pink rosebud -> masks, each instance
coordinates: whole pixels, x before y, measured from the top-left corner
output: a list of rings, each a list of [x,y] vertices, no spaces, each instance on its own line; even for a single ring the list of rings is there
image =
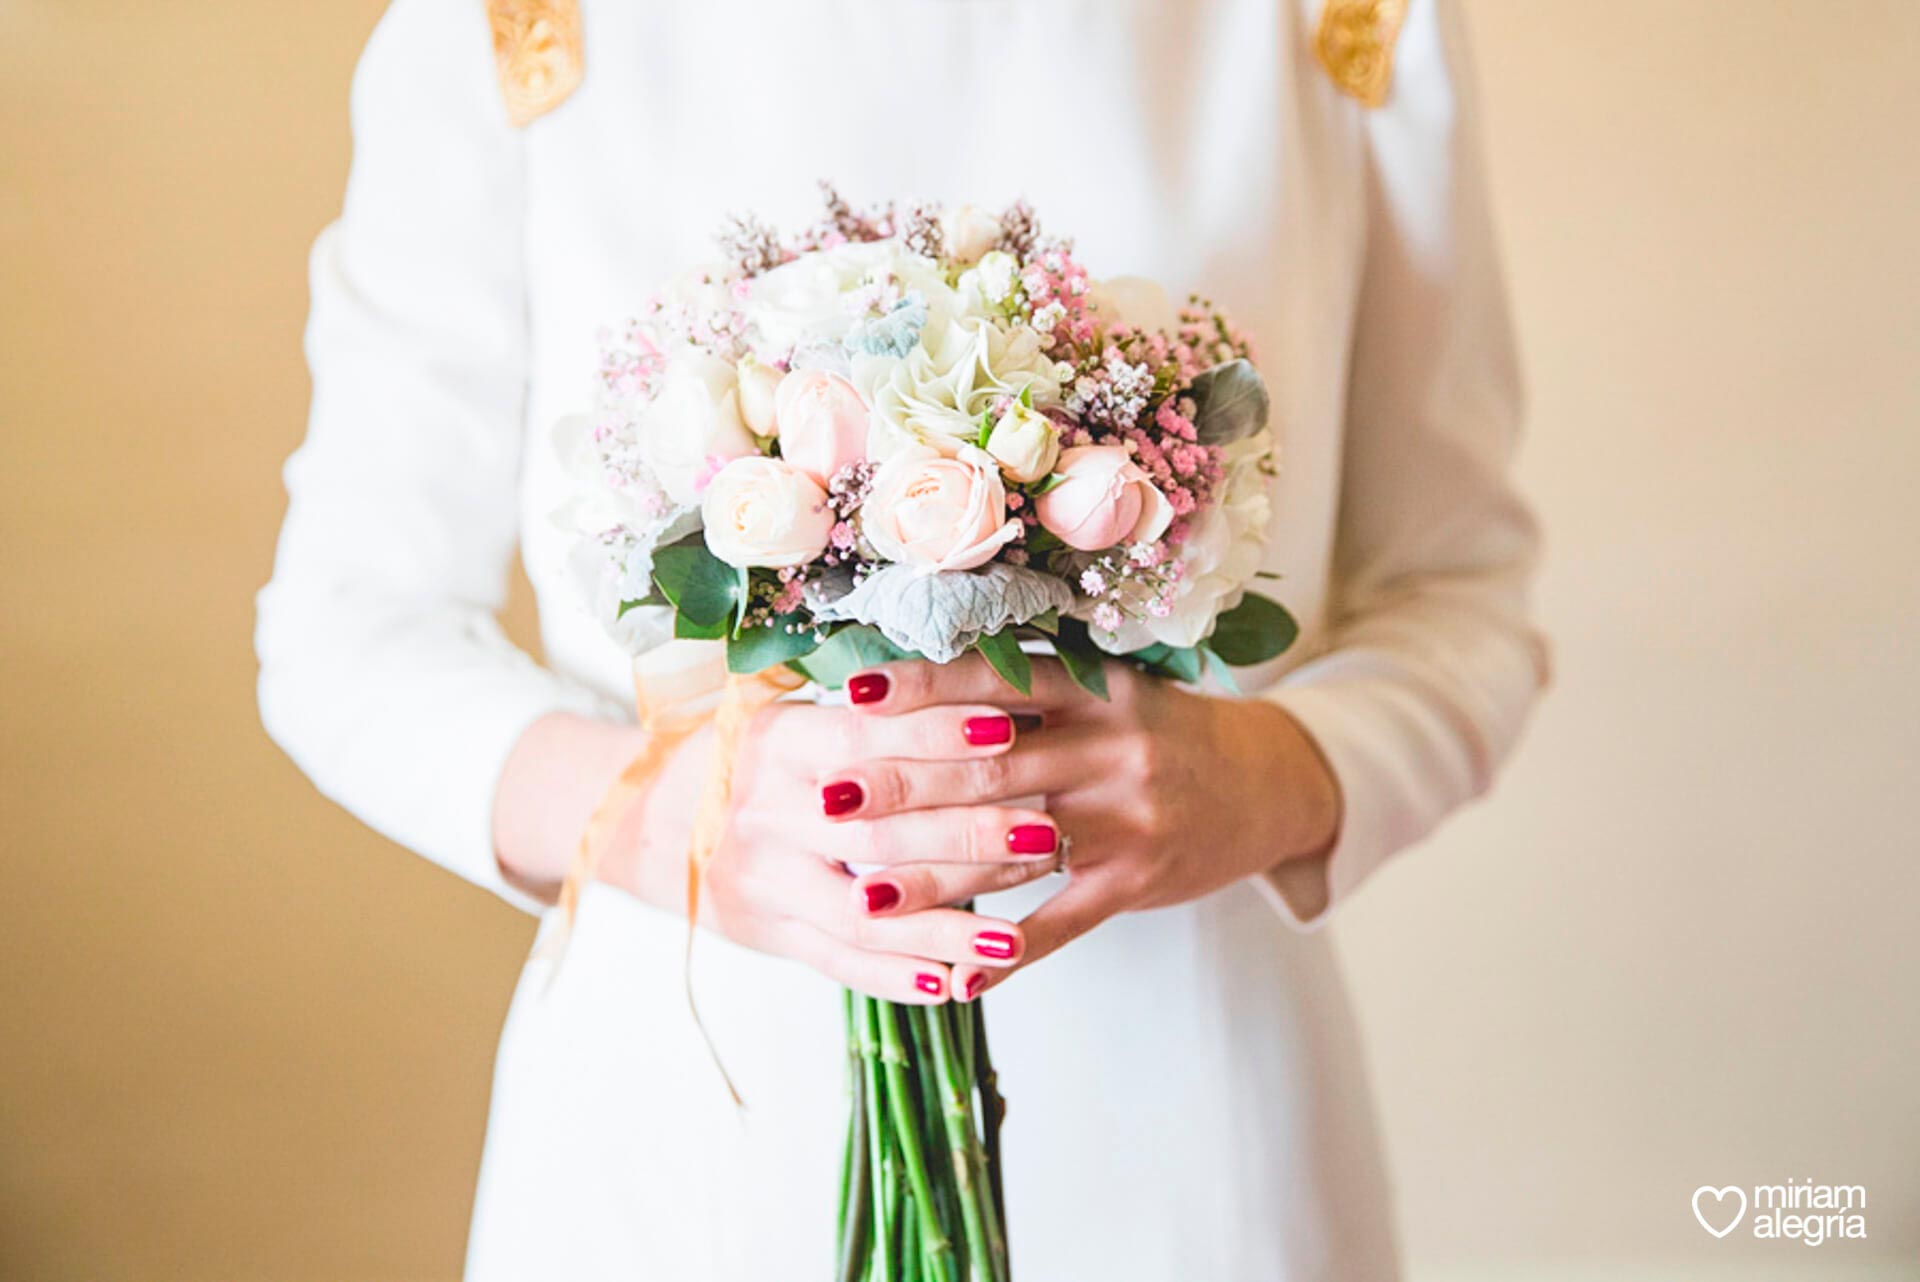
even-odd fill
[[[1062,451],[1054,473],[1063,479],[1034,501],[1041,524],[1070,547],[1085,551],[1099,551],[1119,544],[1157,540],[1174,516],[1170,505],[1124,448],[1117,446],[1079,446]]]
[[[775,393],[775,416],[782,457],[824,486],[843,466],[864,460],[869,418],[868,408],[852,385],[843,378],[821,369],[792,371],[781,378]]]

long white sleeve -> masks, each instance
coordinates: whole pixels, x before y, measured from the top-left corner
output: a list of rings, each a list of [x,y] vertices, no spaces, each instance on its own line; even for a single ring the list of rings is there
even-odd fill
[[[1526,597],[1538,541],[1534,519],[1511,485],[1510,460],[1519,427],[1521,392],[1488,210],[1461,30],[1451,5],[1410,5],[1389,102],[1363,114],[1370,160],[1366,267],[1354,335],[1328,639],[1324,653],[1292,673],[1269,695],[1293,714],[1320,745],[1344,792],[1343,827],[1327,860],[1285,865],[1268,876],[1295,921],[1312,926],[1390,855],[1427,834],[1448,812],[1484,792],[1514,743],[1547,673],[1546,647],[1529,624]]]
[[[510,750],[527,724],[555,709],[599,710],[597,697],[552,675],[507,642],[497,623],[515,543],[527,354],[521,137],[507,126],[496,88],[484,5],[466,0],[397,0],[370,40],[354,83],[355,154],[342,218],[319,237],[311,263],[312,308],[306,346],[315,386],[308,437],[285,469],[290,502],[272,579],[258,598],[259,703],[267,730],[322,791],[385,835],[523,906],[531,905],[503,882],[490,834],[493,789]]]

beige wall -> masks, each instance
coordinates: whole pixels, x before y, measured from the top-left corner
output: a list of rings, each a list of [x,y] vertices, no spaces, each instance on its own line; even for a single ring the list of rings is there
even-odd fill
[[[1542,610],[1559,643],[1559,683],[1500,793],[1354,903],[1337,933],[1363,1003],[1417,1277],[1546,1279],[1702,1277],[1714,1261],[1750,1276],[1840,1276],[1844,1265],[1920,1257],[1920,1017],[1912,790],[1920,748],[1920,527],[1909,492],[1920,462],[1920,268],[1912,234],[1920,8],[1897,3],[1543,5],[1475,0],[1495,181],[1535,397],[1525,470],[1553,529]],[[256,728],[248,628],[282,503],[275,469],[301,433],[304,246],[336,206],[346,158],[345,80],[379,0],[307,5],[10,0],[0,3],[0,528],[5,537],[0,984],[0,1277],[42,1279],[447,1279],[456,1275],[496,1025],[528,931],[524,920],[383,844],[316,799]],[[1686,1209],[1693,1187],[1791,1177],[1869,1186],[1872,1251],[1711,1242]]]

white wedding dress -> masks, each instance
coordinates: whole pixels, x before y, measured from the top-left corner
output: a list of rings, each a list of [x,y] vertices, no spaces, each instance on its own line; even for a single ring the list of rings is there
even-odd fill
[[[1012,1258],[1026,1282],[1379,1282],[1397,1275],[1388,1201],[1351,1016],[1319,919],[1375,867],[1488,785],[1544,675],[1523,603],[1535,532],[1507,477],[1518,397],[1453,14],[1434,0],[1411,0],[1387,104],[1371,110],[1339,92],[1311,54],[1319,0],[584,0],[585,84],[558,109],[517,130],[502,112],[482,0],[398,0],[369,45],[355,88],[355,162],[344,213],[314,251],[311,436],[287,469],[291,503],[274,578],[260,599],[261,700],[267,727],[324,790],[396,840],[523,904],[499,879],[487,826],[494,779],[522,728],[556,708],[628,716],[626,663],[586,612],[565,569],[569,537],[549,520],[567,494],[548,434],[592,398],[596,328],[629,316],[653,287],[712,254],[710,234],[726,212],[752,210],[788,227],[813,216],[821,176],[858,202],[918,195],[997,206],[1024,194],[1098,275],[1139,274],[1208,294],[1251,329],[1273,395],[1286,465],[1275,483],[1274,590],[1308,629],[1296,652],[1245,684],[1290,709],[1322,745],[1347,798],[1343,832],[1328,862],[1108,924],[992,993],[986,1009],[1010,1110],[1005,1135]],[[846,1077],[839,994],[819,975],[703,936],[694,966],[703,1012],[749,1107],[734,1111],[691,1024],[682,990],[683,922],[606,889],[593,889],[560,974],[529,964],[504,1030],[467,1268],[473,1282],[809,1282],[829,1276]],[[493,622],[516,543],[540,598],[545,666],[510,648]],[[1018,916],[1058,881],[1006,896],[989,910]]]

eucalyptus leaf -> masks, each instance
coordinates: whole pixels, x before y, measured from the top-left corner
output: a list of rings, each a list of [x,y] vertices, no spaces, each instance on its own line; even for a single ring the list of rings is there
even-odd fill
[[[730,630],[730,624],[726,619],[712,623],[700,623],[684,613],[675,613],[672,634],[676,639],[703,640],[722,640],[728,637]]]
[[[1215,365],[1195,377],[1188,392],[1196,402],[1195,425],[1198,440],[1204,445],[1223,446],[1255,434],[1266,425],[1270,412],[1270,398],[1262,378],[1250,362],[1242,358]]]
[[[818,634],[804,613],[775,615],[765,624],[741,629],[727,641],[727,666],[731,673],[750,674],[804,657],[819,648]]]
[[[653,578],[660,591],[681,616],[701,626],[730,623],[741,598],[741,576],[736,569],[715,557],[707,548],[703,537],[697,536],[658,550],[654,555]]]
[[[854,624],[836,628],[824,643],[810,653],[788,661],[789,665],[823,687],[837,689],[844,685],[847,678],[860,670],[900,659],[919,657],[912,652],[896,646],[878,629],[864,624]]]

